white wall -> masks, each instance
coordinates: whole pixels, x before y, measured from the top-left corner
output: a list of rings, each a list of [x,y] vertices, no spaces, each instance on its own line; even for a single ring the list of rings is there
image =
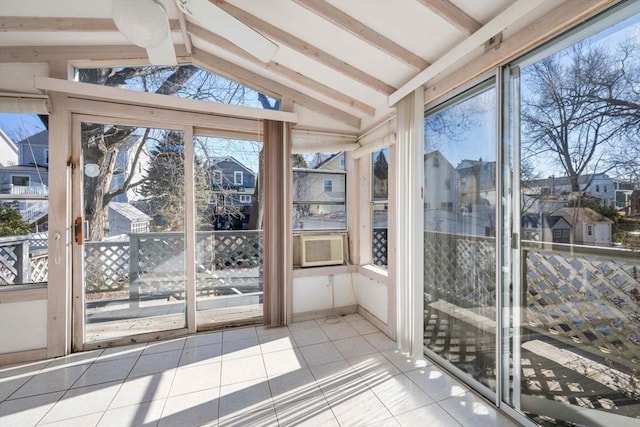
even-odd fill
[[[358,278],[354,282],[357,300],[359,305],[385,324],[388,324],[388,292],[387,285],[361,274],[354,274],[354,278]]]
[[[357,273],[345,273],[341,274],[298,277],[294,277],[292,285],[292,310],[294,315],[316,311],[331,310],[332,306],[332,287],[333,289],[333,307],[342,307],[351,306],[357,304],[354,291],[355,282],[357,281]],[[331,275],[333,278],[333,287],[330,285]]]
[[[0,354],[39,349],[47,348],[47,300],[34,300],[32,301],[26,301],[0,304]]]

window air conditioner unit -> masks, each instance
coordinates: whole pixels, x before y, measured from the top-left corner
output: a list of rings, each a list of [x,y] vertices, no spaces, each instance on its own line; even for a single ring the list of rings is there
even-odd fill
[[[338,265],[343,263],[343,235],[300,235],[301,259],[300,265],[304,267],[334,265]]]

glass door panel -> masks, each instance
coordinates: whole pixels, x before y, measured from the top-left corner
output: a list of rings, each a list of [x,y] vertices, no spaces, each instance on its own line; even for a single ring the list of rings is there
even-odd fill
[[[262,142],[200,136],[194,139],[194,173],[196,208],[196,316],[198,329],[224,326],[261,323],[263,314],[262,257],[262,227],[260,167]]]
[[[82,200],[83,222],[75,227],[82,227],[84,236],[82,248],[83,265],[84,343],[116,340],[134,335],[185,328],[185,248],[184,131],[83,122],[81,126],[82,160]]]
[[[425,297],[424,344],[427,353],[435,354],[494,391],[496,386],[496,155],[496,89],[492,86],[457,99],[425,117],[424,183],[424,293]]]

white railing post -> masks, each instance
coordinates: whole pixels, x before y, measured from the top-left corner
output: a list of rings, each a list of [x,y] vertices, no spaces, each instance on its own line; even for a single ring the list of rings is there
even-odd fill
[[[130,235],[129,242],[129,270],[130,292],[130,302],[129,304],[130,308],[138,308],[140,299],[139,280],[139,236],[135,235]]]

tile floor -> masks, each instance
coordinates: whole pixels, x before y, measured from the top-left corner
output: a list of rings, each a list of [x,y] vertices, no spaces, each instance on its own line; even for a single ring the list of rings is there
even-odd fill
[[[64,358],[0,368],[0,425],[5,426],[239,426],[496,426],[513,426],[512,422],[464,386],[427,360],[412,360],[394,350],[395,344],[359,315],[354,314],[335,319],[300,322],[284,328],[270,329],[255,327],[202,334],[174,340],[74,354]]]

